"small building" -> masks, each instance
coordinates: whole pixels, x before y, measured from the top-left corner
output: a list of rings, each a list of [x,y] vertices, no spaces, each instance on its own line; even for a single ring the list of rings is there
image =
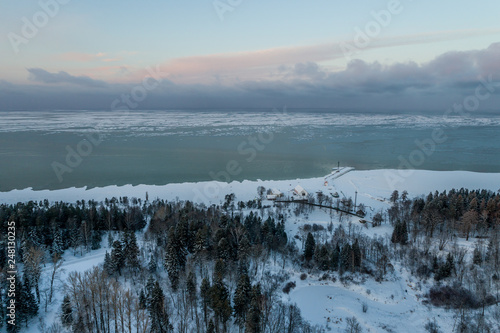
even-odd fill
[[[303,200],[307,199],[308,194],[309,194],[302,186],[298,185],[293,189],[293,196],[294,200]]]
[[[283,197],[283,193],[280,191],[276,189],[272,189],[266,196],[267,200],[277,200],[275,199]]]

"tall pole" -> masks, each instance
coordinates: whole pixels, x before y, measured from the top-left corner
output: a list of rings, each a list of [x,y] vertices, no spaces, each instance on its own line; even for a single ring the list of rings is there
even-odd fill
[[[356,213],[356,209],[357,199],[357,193],[359,192],[355,191],[355,200],[354,209],[354,213]]]
[[[340,162],[338,160],[338,172],[340,169]]]

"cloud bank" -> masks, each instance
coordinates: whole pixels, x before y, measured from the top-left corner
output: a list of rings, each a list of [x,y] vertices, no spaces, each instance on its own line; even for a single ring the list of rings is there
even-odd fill
[[[314,61],[293,63],[295,60],[304,59],[304,55],[290,55],[282,50],[263,55],[252,53],[239,56],[215,56],[182,58],[162,65],[161,70],[170,74],[161,84],[147,92],[147,96],[137,105],[137,109],[206,108],[270,108],[284,106],[302,108],[332,108],[370,110],[442,110],[472,94],[482,78],[500,82],[500,43],[494,43],[486,49],[444,53],[428,63],[420,64],[413,62],[384,65],[377,62],[369,62],[353,59],[344,70],[330,71],[319,65],[318,50],[302,50],[316,54]],[[56,109],[96,109],[109,110],[113,101],[124,94],[129,94],[145,78],[146,72],[133,83],[124,84],[110,83],[84,76],[74,76],[63,71],[52,73],[40,68],[29,68],[28,72],[34,84],[18,85],[0,80],[0,110],[25,109],[35,110]],[[176,80],[180,76],[200,76],[208,74],[215,78],[232,77],[230,81],[223,79],[207,83],[183,83]],[[500,85],[494,82],[495,90],[490,98],[481,104],[481,109],[498,109],[500,94]],[[257,70],[267,73],[265,79],[239,76],[242,70],[252,71]]]

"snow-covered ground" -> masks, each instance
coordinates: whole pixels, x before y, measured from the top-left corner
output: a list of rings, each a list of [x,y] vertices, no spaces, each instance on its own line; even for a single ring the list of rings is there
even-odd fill
[[[388,207],[387,199],[394,190],[408,191],[410,197],[425,195],[436,190],[440,191],[454,188],[487,189],[497,192],[500,188],[500,173],[481,173],[462,171],[391,170],[382,169],[378,170],[360,171],[346,168],[340,170],[339,174],[331,174],[321,177],[307,179],[251,181],[225,183],[216,181],[192,183],[169,184],[161,186],[151,185],[139,185],[111,186],[95,188],[70,188],[58,190],[47,190],[35,191],[30,188],[5,192],[0,192],[0,203],[7,203],[25,202],[31,200],[41,200],[75,202],[83,199],[100,201],[106,198],[124,196],[144,199],[147,192],[150,199],[161,198],[159,199],[173,200],[177,198],[181,200],[190,200],[198,203],[213,204],[219,204],[223,201],[226,194],[235,193],[237,201],[241,200],[245,201],[257,198],[256,187],[275,188],[290,196],[292,189],[299,184],[309,193],[314,194],[321,189],[325,194],[336,192],[354,199],[355,191],[358,191],[358,202],[375,209]]]

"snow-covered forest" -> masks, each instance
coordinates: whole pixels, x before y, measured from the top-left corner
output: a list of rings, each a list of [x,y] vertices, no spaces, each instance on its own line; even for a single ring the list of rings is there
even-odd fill
[[[4,231],[14,224],[16,228],[15,246],[17,273],[15,282],[16,326],[8,325],[9,257],[7,232],[0,235],[0,258],[2,289],[2,330],[34,332],[312,332],[498,332],[500,328],[499,290],[500,284],[500,194],[486,190],[451,190],[410,198],[407,192],[392,191],[387,209],[379,209],[362,220],[328,208],[309,205],[317,204],[354,211],[352,198],[337,199],[321,194],[309,195],[306,202],[284,202],[265,200],[266,188],[258,187],[253,200],[239,201],[236,195],[228,194],[220,204],[208,206],[187,201],[118,197],[99,202],[82,200],[75,203],[40,201],[0,205],[0,219]],[[355,210],[363,215],[368,208],[358,202]]]

